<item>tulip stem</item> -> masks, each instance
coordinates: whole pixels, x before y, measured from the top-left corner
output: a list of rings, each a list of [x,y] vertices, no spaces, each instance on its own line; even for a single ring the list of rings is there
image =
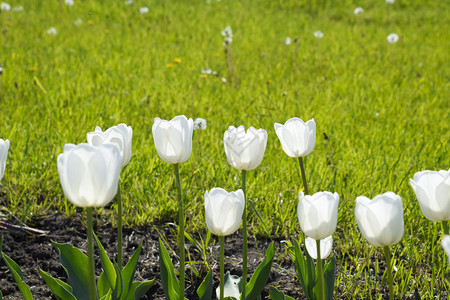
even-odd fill
[[[94,267],[93,246],[93,208],[91,207],[86,208],[87,214],[87,223],[88,245],[88,252],[89,274],[89,299],[94,300],[96,299],[95,284],[95,271]]]
[[[242,283],[242,293],[241,300],[245,300],[245,296],[247,280],[247,250],[248,252],[247,246],[248,248],[247,239],[247,206],[246,185],[246,170],[242,170],[242,191],[243,189],[245,204],[244,202],[243,221],[243,262]]]
[[[390,253],[389,246],[385,246],[383,249],[384,251],[384,255],[386,260],[387,270],[389,285],[389,299],[392,300],[394,299],[393,280],[392,274],[391,259]]]
[[[179,211],[179,233],[180,255],[180,269],[179,273],[180,277],[180,282],[179,299],[184,300],[185,276],[185,248],[184,225],[184,204],[183,204],[181,188],[179,172],[179,165],[174,163],[174,171],[176,179],[177,189],[178,193]]]
[[[305,195],[307,195],[309,194],[307,182],[306,177],[305,170],[303,162],[303,158],[302,157],[298,157],[300,167],[302,176],[303,184]]]
[[[324,279],[322,265],[321,253],[320,246],[320,240],[316,240],[317,256],[317,266],[318,286],[319,286],[318,293],[319,291],[318,299],[321,300],[325,299],[324,296],[324,291],[325,293],[324,286]]]
[[[444,235],[450,235],[450,231],[448,223],[448,221],[442,221],[442,224]]]
[[[219,236],[220,246],[220,300],[223,300],[224,298],[224,236]]]
[[[120,183],[119,181],[118,188],[117,196],[118,210],[118,258],[117,256],[118,264],[119,268],[122,269],[122,242],[122,228],[123,224],[122,217],[123,212],[122,203],[121,191],[120,187]]]

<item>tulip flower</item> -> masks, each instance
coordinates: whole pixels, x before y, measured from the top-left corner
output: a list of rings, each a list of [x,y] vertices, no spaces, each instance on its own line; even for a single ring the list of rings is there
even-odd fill
[[[267,132],[263,129],[256,130],[254,127],[250,127],[246,133],[244,127],[242,125],[237,128],[230,126],[228,130],[224,134],[224,145],[227,158],[229,164],[238,170],[252,170],[258,167],[263,158],[267,142]]]
[[[283,149],[286,154],[291,157],[296,158],[300,157],[304,157],[311,153],[314,147],[316,139],[316,124],[313,118],[305,123],[302,119],[295,117],[286,121],[284,125],[278,123],[274,123],[275,131],[281,143]]]
[[[7,156],[10,144],[8,139],[6,140],[0,139],[0,181],[4,176],[4,172],[5,174]]]
[[[414,190],[420,205],[421,210],[424,216],[431,221],[440,222],[450,220],[450,170],[430,171],[426,170],[426,171],[417,172],[411,180],[410,178],[410,184]]]
[[[331,235],[321,240],[320,241],[320,253],[321,259],[326,259],[331,253],[333,245],[333,240]],[[305,241],[305,245],[309,255],[314,259],[317,259],[317,244],[315,239],[308,237]]]
[[[302,192],[299,192],[299,201],[297,209],[299,222],[303,232],[308,236],[316,240],[321,240],[333,234],[337,225],[337,218],[339,199],[339,195],[336,193],[333,194],[329,192],[319,192],[312,195],[306,195]]]
[[[224,300],[224,237],[234,233],[239,228],[244,210],[245,204],[245,199],[243,191],[240,188],[238,191],[229,193],[223,189],[219,188],[214,188],[209,191],[206,191],[204,195],[206,224],[209,230],[214,234],[219,236],[220,244],[220,299]]]
[[[192,148],[192,139],[194,123],[190,117],[189,121],[184,115],[174,117],[171,121],[155,118],[152,130],[155,145],[158,155],[166,162],[170,164],[175,164],[182,163],[188,160],[191,154]]]
[[[130,161],[132,153],[131,147],[132,145],[132,138],[133,132],[132,127],[122,123],[112,127],[103,132],[99,126],[95,126],[95,131],[87,133],[87,140],[90,145],[97,146],[108,143],[117,145],[121,153],[123,159],[122,163],[122,167],[125,167]]]
[[[224,189],[218,188],[214,188],[209,191],[206,191],[204,195],[206,224],[209,230],[214,234],[218,236],[226,236],[234,233],[239,228],[242,218],[245,203],[244,194],[241,189],[235,192],[228,193]]]
[[[95,131],[87,133],[87,140],[90,145],[97,146],[104,144],[112,144],[117,145],[119,149],[122,157],[122,161],[121,166],[124,167],[128,164],[131,158],[132,134],[133,134],[132,127],[123,123],[112,127],[103,132],[99,126],[96,126]],[[118,189],[117,197],[118,215],[118,265],[122,268],[122,199],[119,184]]]
[[[388,192],[381,195],[376,196],[372,201],[366,197],[362,196],[356,198],[355,216],[359,228],[364,237],[372,244],[376,246],[383,247],[384,254],[386,259],[390,295],[390,299],[394,299],[393,282],[391,260],[389,246],[396,244],[401,240],[404,231],[403,210],[401,197],[392,192]]]
[[[442,246],[448,257],[449,261],[449,266],[450,264],[450,235],[445,235],[442,240],[441,243]]]
[[[61,183],[65,196],[69,201],[78,206],[87,208],[88,255],[89,263],[89,289],[90,299],[95,299],[95,276],[93,253],[93,218],[92,213],[93,207],[99,207],[108,204],[114,197],[117,192],[120,173],[121,169],[122,157],[119,149],[116,145],[104,144],[96,147],[88,144],[82,144],[76,145],[70,144],[66,144],[62,153],[57,157],[57,165]]]
[[[392,192],[388,192],[377,196],[372,200],[362,196],[356,198],[355,216],[359,228],[364,237],[373,245],[381,247],[394,245],[400,241],[403,235],[404,229],[402,198]]]

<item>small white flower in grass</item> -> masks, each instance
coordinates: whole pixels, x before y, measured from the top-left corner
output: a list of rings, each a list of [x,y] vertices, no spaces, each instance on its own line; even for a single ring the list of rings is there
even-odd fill
[[[212,71],[210,68],[204,68],[201,72],[202,74],[209,75],[213,72]]]
[[[147,7],[142,7],[139,9],[139,13],[144,14],[148,13],[149,12],[149,8]]]
[[[321,38],[325,35],[320,31],[315,31],[314,34],[315,37],[317,38]]]
[[[194,122],[194,130],[202,130],[206,129],[207,125],[207,121],[205,119],[201,118],[197,118]]]
[[[221,33],[221,35],[225,37],[229,37],[232,38],[233,36],[232,30],[230,26],[226,26],[226,27]]]
[[[223,77],[222,76],[221,81],[226,84],[227,83],[227,79]]]
[[[390,44],[398,42],[399,38],[399,37],[396,33],[392,33],[388,35],[387,38],[388,43],[392,43]]]
[[[355,15],[359,15],[363,13],[364,11],[365,10],[361,7],[358,7],[354,9],[354,13]]]
[[[386,0],[386,3],[389,4],[394,4],[395,0]]]
[[[5,2],[1,2],[0,6],[0,10],[5,11],[9,11],[11,10],[11,6],[7,3]]]
[[[52,27],[51,28],[47,30],[47,33],[51,35],[56,35],[57,33],[57,32],[56,28]]]
[[[3,73],[3,67],[0,66],[0,75],[4,74]]]
[[[73,6],[74,4],[74,0],[65,0],[65,5],[69,6]]]
[[[448,257],[449,261],[449,266],[450,264],[450,235],[445,235],[441,242],[441,244]]]
[[[133,1],[131,0],[126,0],[125,3],[127,5],[132,5],[133,3]]]
[[[331,235],[321,240],[320,241],[320,247],[321,259],[325,259],[330,255],[332,248],[333,240]],[[317,247],[316,240],[310,237],[308,237],[305,241],[305,245],[307,250],[312,259],[317,259]]]
[[[230,37],[226,37],[224,40],[223,45],[226,46],[227,46],[227,45],[232,43],[232,38]]]
[[[286,37],[285,41],[285,45],[290,45],[292,41],[290,37]]]
[[[23,6],[17,6],[12,9],[14,12],[20,12],[24,10]]]
[[[75,26],[79,26],[83,23],[82,19],[79,18],[75,20],[74,23]]]

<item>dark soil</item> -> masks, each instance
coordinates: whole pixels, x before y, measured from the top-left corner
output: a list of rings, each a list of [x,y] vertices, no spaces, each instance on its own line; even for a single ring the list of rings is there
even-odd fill
[[[10,230],[0,229],[0,234],[4,237],[3,252],[18,263],[23,272],[25,281],[30,288],[34,299],[55,299],[38,271],[39,267],[65,282],[67,278],[64,270],[59,263],[57,250],[52,246],[51,241],[55,241],[59,243],[70,243],[86,252],[87,246],[86,227],[81,213],[76,218],[67,218],[64,214],[56,213],[33,220],[26,225],[37,229],[50,231],[45,236],[35,236],[28,234],[19,234]],[[168,249],[176,269],[179,269],[178,249],[175,242],[176,238],[176,231],[174,225],[152,226],[146,228],[124,228],[124,262],[131,256],[143,240],[143,246],[134,280],[149,280],[156,278],[155,283],[143,299],[165,299],[159,273],[158,240],[161,233],[165,238],[174,251]],[[304,298],[292,264],[285,251],[286,245],[275,240],[275,256],[274,263],[266,289],[263,294],[263,299],[268,299],[268,285],[274,285],[296,300]],[[242,276],[242,237],[240,232],[225,238],[225,270],[230,270],[231,274]],[[203,259],[195,247],[186,240],[186,248],[189,254],[186,261],[196,261],[195,268],[202,274],[198,278],[187,266],[186,297],[190,299],[197,299],[196,290],[208,270],[203,263]],[[99,216],[94,230],[112,260],[117,252],[117,231]],[[0,288],[5,300],[12,299],[23,299],[11,273],[3,261],[0,261]],[[269,240],[249,238],[248,254],[249,278],[264,257],[264,253],[271,241]],[[209,254],[207,260],[209,265],[214,271],[214,280],[216,288],[219,281],[219,252],[218,241],[215,237],[208,248]],[[96,271],[98,276],[101,270],[100,261],[96,255]],[[199,235],[194,235],[195,240],[200,240]]]

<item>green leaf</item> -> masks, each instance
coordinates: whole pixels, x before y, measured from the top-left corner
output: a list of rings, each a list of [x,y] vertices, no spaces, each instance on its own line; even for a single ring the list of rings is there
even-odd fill
[[[271,236],[264,221],[261,216],[259,212],[256,208],[253,202],[253,201],[250,200],[252,199],[248,199],[248,201],[251,205],[252,208],[258,217],[261,222],[261,224],[262,224],[267,235],[269,237]]]
[[[274,256],[274,245],[273,241],[266,251],[264,260],[260,264],[255,271],[246,286],[246,292],[245,299],[252,300],[256,299],[262,292],[266,284],[269,277],[271,268],[272,268],[272,264]]]
[[[278,290],[276,287],[270,286],[269,289],[269,293],[270,299],[275,300],[294,300],[293,298],[288,296],[284,295],[284,293]]]
[[[0,254],[2,252],[3,238],[3,237],[2,235],[0,242]]]
[[[328,300],[332,300],[333,298],[334,288],[335,278],[335,274],[336,258],[334,254],[334,252],[330,262],[325,266],[324,271],[324,277],[326,288],[326,299]]]
[[[167,251],[160,238],[159,241],[159,262],[160,266],[161,280],[166,298],[166,299],[171,300],[177,300],[179,296],[178,297],[178,293],[180,288],[180,284],[174,273],[174,268]]]
[[[76,300],[75,296],[72,293],[72,289],[69,285],[58,279],[54,278],[48,273],[39,268],[39,271],[41,275],[45,281],[47,285],[51,290],[56,298],[59,300]]]
[[[31,292],[29,288],[23,280],[23,274],[21,270],[17,264],[10,258],[5,254],[2,251],[1,253],[4,261],[11,272],[25,300],[31,300],[32,296]]]
[[[126,300],[137,300],[144,296],[151,287],[153,286],[155,279],[151,279],[153,280],[143,282],[137,281],[133,282],[131,286],[127,297]]]
[[[315,295],[313,290],[315,285],[315,279],[314,262],[307,252],[306,259],[305,257],[300,249],[298,242],[294,238],[294,256],[290,258],[292,258],[296,270],[297,276],[302,287],[304,292],[308,299],[316,299]]]
[[[99,277],[97,281],[97,291],[99,298],[101,298],[108,294],[109,291],[111,291],[111,288],[107,278],[106,277],[105,272],[102,272]]]
[[[109,258],[101,243],[95,234],[94,235],[94,236],[97,246],[99,249],[100,258],[103,270],[110,288],[114,289],[116,283],[116,279],[117,275],[113,264]]]
[[[117,275],[116,280],[116,284],[114,289],[112,293],[112,299],[121,299],[121,297],[123,294],[123,278],[122,273],[117,263],[114,263],[114,265],[115,271]]]
[[[68,276],[68,283],[72,288],[74,296],[78,299],[89,299],[89,274],[88,265],[89,267],[88,257],[77,248],[70,244],[60,244],[52,241],[52,244],[58,249],[59,255],[59,260],[61,264],[64,268]]]
[[[0,292],[0,300],[4,299],[3,298],[3,295],[1,291]]]
[[[101,300],[112,300],[112,296],[111,295],[112,291],[110,288],[107,293],[108,294],[106,294],[99,299]]]
[[[213,287],[213,280],[212,271],[211,268],[200,285],[197,290],[197,295],[199,296],[199,300],[207,300],[212,299]]]
[[[136,250],[132,257],[130,259],[127,264],[123,269],[122,273],[123,287],[124,287],[121,299],[126,299],[128,295],[129,290],[133,282],[134,275],[135,273],[138,260],[142,246],[142,240],[139,246]]]

